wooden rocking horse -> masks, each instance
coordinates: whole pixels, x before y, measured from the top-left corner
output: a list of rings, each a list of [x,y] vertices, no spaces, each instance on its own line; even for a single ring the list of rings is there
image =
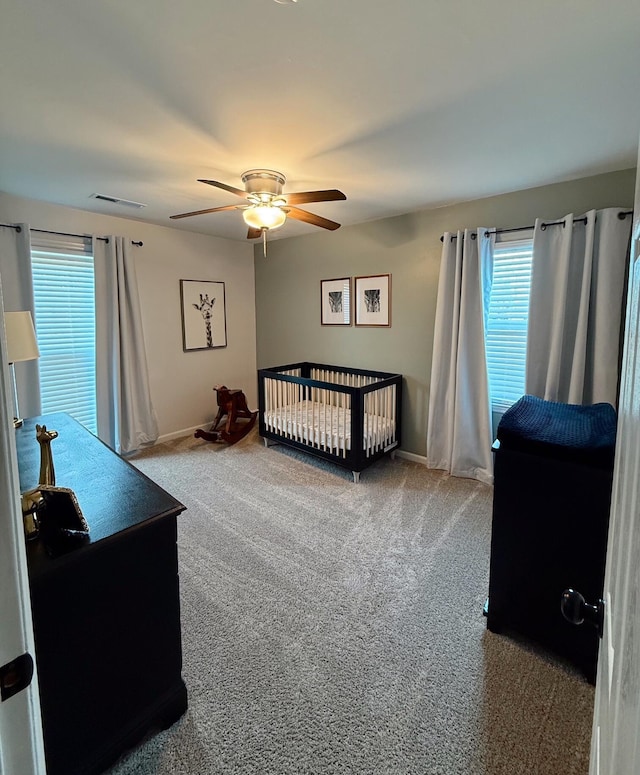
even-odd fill
[[[218,412],[213,424],[208,431],[199,428],[194,434],[194,438],[202,438],[211,442],[225,442],[229,444],[234,444],[247,435],[254,425],[258,412],[249,411],[244,393],[239,389],[229,389],[225,386],[216,386],[212,389],[217,392]],[[227,418],[224,428],[218,430],[219,425],[226,414]]]

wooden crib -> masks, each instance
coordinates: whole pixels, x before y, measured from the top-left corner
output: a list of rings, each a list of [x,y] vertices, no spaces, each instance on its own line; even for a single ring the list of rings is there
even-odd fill
[[[270,441],[283,443],[333,462],[352,471],[355,483],[359,481],[360,472],[387,453],[392,452],[399,446],[401,439],[402,375],[383,372],[355,369],[305,362],[259,370],[259,431],[267,446]]]

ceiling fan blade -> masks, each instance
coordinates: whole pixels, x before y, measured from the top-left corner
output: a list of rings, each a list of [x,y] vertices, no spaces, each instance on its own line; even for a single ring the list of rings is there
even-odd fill
[[[286,207],[285,210],[291,218],[330,230],[334,230],[339,228],[340,224],[338,223],[301,209],[294,207]]]
[[[247,239],[256,239],[261,237],[262,235],[262,230],[249,227],[247,235]]]
[[[247,198],[247,192],[242,190],[217,181],[198,179],[198,181],[212,186],[220,188],[241,197],[245,199]]]
[[[315,202],[346,200],[346,195],[342,192],[333,188],[332,190],[322,190],[306,192],[293,193],[284,195],[288,204],[294,205]]]
[[[170,216],[171,219],[177,219],[216,212],[223,211],[238,209],[239,205],[229,205],[220,207],[212,208],[196,211],[179,214]]]

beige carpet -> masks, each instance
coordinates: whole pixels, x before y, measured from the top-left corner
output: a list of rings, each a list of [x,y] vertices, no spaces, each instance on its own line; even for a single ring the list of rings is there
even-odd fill
[[[189,438],[160,445],[140,455],[132,462],[189,507],[178,520],[185,680],[189,693],[189,710],[177,724],[142,743],[112,770],[113,775],[252,774],[535,775],[586,775],[594,689],[569,668],[521,643],[487,632],[481,610],[487,593],[492,489],[480,483],[452,478],[400,459],[379,461],[353,485],[350,473],[279,446],[265,448],[255,432],[232,448]]]

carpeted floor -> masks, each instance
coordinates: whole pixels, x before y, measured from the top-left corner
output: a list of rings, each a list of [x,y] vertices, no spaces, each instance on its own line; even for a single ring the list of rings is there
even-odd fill
[[[112,775],[192,774],[367,775],[586,775],[594,690],[573,670],[513,640],[487,632],[481,610],[487,593],[492,489],[480,483],[452,478],[401,459],[381,461],[363,473],[360,484],[352,484],[350,473],[279,446],[264,448],[255,431],[233,448],[186,437],[146,451],[131,461],[189,507],[178,519],[185,680],[189,693],[189,710],[173,727],[148,739],[111,769]]]

